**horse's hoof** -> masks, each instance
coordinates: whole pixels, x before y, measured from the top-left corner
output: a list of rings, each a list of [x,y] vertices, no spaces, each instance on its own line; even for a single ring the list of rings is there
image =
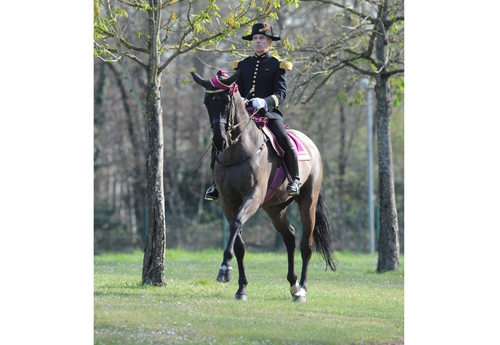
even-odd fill
[[[231,281],[233,277],[232,271],[232,267],[226,268],[228,267],[222,266],[221,267],[217,277],[217,281],[225,283]]]
[[[247,299],[247,295],[245,294],[237,294],[239,293],[235,294],[235,299],[237,300],[246,301]]]
[[[296,302],[304,302],[305,304],[306,300],[306,297],[304,296],[296,295],[293,297],[293,301]]]
[[[297,290],[296,291],[294,295],[293,293],[293,301],[296,302],[306,302],[306,289],[302,286],[299,283],[296,287]],[[292,289],[294,286],[293,287],[292,285],[291,291],[295,290],[296,289]]]

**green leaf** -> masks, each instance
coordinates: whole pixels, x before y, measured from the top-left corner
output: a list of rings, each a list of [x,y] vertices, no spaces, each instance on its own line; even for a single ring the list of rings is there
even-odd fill
[[[122,16],[128,18],[128,13],[124,10],[120,8],[116,8],[115,10],[115,14],[118,16]]]

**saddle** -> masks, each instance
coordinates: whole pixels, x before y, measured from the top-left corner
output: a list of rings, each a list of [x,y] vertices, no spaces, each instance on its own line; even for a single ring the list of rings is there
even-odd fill
[[[292,179],[288,169],[283,159],[284,151],[278,143],[274,135],[267,126],[268,119],[265,117],[254,117],[251,118],[263,132],[266,137],[270,142],[274,150],[280,158],[273,180],[266,194],[264,202],[267,202],[276,192],[286,178],[290,181],[292,181]],[[298,138],[292,134],[287,132],[289,138],[296,151],[298,161],[307,161],[312,159],[308,152]],[[289,128],[289,126],[285,124],[285,128]]]

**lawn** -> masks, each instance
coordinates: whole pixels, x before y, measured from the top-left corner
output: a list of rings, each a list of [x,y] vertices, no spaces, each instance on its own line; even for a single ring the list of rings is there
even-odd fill
[[[314,254],[309,265],[307,303],[293,303],[286,278],[287,268],[286,253],[246,253],[247,274],[250,282],[247,288],[248,301],[235,301],[234,296],[237,289],[237,267],[234,263],[235,275],[234,280],[223,285],[215,280],[222,257],[222,250],[211,250],[192,252],[177,250],[166,250],[166,287],[141,286],[143,253],[139,252],[124,254],[102,254],[94,257],[94,344],[344,344],[402,344],[404,337],[404,257],[401,255],[401,270],[379,274],[375,272],[377,258],[376,254],[335,253],[339,266],[337,272],[325,271],[325,264]],[[300,253],[296,257],[296,271],[300,274]]]

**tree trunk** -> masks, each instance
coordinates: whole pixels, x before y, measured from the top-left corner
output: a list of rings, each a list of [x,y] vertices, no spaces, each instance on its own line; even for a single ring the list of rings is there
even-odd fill
[[[147,204],[148,234],[143,263],[142,285],[166,286],[164,270],[166,235],[163,178],[163,155],[164,145],[160,88],[161,73],[158,73],[159,57],[157,45],[161,10],[154,1],[150,1],[150,6],[158,8],[149,13],[149,32],[151,38],[149,42],[149,60],[147,81],[147,132],[148,144],[146,165],[147,169]]]
[[[387,70],[388,66],[385,62],[387,54],[387,41],[385,37],[386,28],[383,28],[383,22],[385,18],[386,9],[384,8],[378,37],[376,43],[376,57],[384,66],[377,75],[377,82],[374,88],[377,100],[377,108],[376,112],[377,122],[378,155],[379,183],[380,223],[380,231],[378,247],[378,255],[377,272],[382,272],[392,270],[400,269],[399,254],[399,242],[397,212],[396,208],[394,182],[391,137],[390,133],[391,123],[392,107]]]
[[[148,86],[150,93],[148,96],[148,105],[147,130],[148,138],[147,169],[147,205],[148,233],[143,264],[142,284],[162,286],[166,284],[164,273],[164,254],[166,242],[165,212],[164,205],[163,174],[163,153],[162,112],[159,100],[160,100],[159,86]]]
[[[343,104],[341,103],[339,108],[340,116],[340,123],[339,127],[340,135],[340,144],[338,156],[338,178],[336,179],[338,192],[337,195],[337,217],[338,223],[337,227],[340,235],[340,241],[343,246],[346,239],[345,222],[344,190],[347,155],[346,134],[346,118]]]

